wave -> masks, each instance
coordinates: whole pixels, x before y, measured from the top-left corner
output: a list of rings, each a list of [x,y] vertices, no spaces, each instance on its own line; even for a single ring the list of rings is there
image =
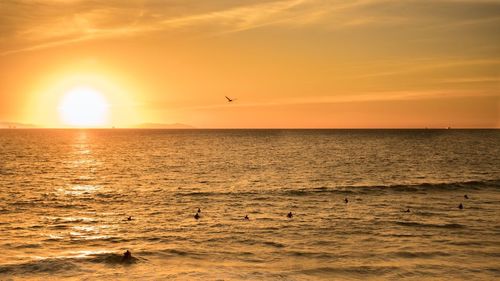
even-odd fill
[[[19,274],[42,273],[52,273],[57,272],[74,270],[78,268],[78,266],[69,260],[59,259],[45,259],[41,260],[37,260],[19,264],[0,265],[0,274]]]
[[[59,272],[77,271],[79,268],[85,267],[85,263],[102,264],[107,266],[128,265],[137,263],[146,260],[143,258],[138,258],[133,256],[127,260],[123,260],[123,255],[116,253],[94,253],[96,254],[83,255],[68,257],[47,258],[37,259],[22,263],[12,264],[0,265],[0,274],[7,274],[11,275],[16,274],[38,274],[42,273],[51,274]]]
[[[362,186],[341,186],[333,188],[324,187],[311,189],[287,190],[288,194],[293,195],[302,195],[313,192],[318,193],[324,192],[329,193],[356,194],[361,194],[384,191],[387,192],[417,192],[422,191],[445,190],[451,191],[460,190],[475,190],[487,187],[500,187],[500,180],[487,180],[483,181],[473,181],[453,182],[431,183],[401,184]]]
[[[496,179],[494,180],[472,181],[453,182],[431,183],[424,183],[405,185],[396,185],[378,186],[374,186],[374,188],[391,188],[391,190],[412,191],[437,189],[438,190],[452,190],[473,189],[477,189],[487,187],[500,187],[500,179]]]
[[[263,191],[220,191],[202,192],[198,191],[188,192],[179,192],[175,194],[179,196],[198,197],[223,196],[261,196],[260,199],[266,199],[261,195],[266,194],[292,196],[304,196],[322,193],[338,193],[343,195],[356,194],[367,194],[375,192],[420,192],[440,190],[452,191],[467,190],[477,190],[483,188],[500,187],[500,179],[493,180],[473,181],[451,182],[425,183],[405,184],[375,185],[359,185],[328,187],[311,188],[289,189],[274,189]]]
[[[129,260],[123,260],[123,256],[122,254],[112,253],[101,253],[99,254],[94,254],[89,256],[89,257],[85,260],[93,263],[97,263],[110,265],[127,264],[133,264],[138,262],[142,259],[132,256]]]

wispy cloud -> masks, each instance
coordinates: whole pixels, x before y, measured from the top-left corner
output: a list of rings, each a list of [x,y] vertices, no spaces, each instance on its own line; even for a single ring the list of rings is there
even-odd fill
[[[500,83],[500,76],[495,76],[497,77],[473,77],[459,78],[455,78],[445,79],[440,82],[444,83],[460,84],[469,83]],[[500,93],[498,93],[499,98],[500,97]]]
[[[125,1],[111,0],[105,1],[83,0],[65,1],[57,0],[35,1],[21,0],[5,0],[0,3],[0,38],[3,42],[0,46],[0,53],[4,55],[46,48],[94,39],[119,36],[132,36],[147,32],[183,29],[196,30],[203,35],[222,35],[269,26],[293,27],[314,25],[327,31],[338,29],[371,27],[383,25],[394,26],[433,27],[446,26],[457,27],[482,23],[494,24],[498,22],[500,7],[500,1],[453,1],[449,0],[423,1],[354,0],[350,1],[337,0],[325,1],[321,0],[213,1],[155,1],[151,0],[137,1]]]
[[[296,14],[291,10],[307,2],[307,0],[292,0],[290,1],[282,1],[239,7],[227,10],[213,12],[166,20],[161,22],[166,28],[173,28],[198,25],[216,24],[225,26],[230,28],[226,28],[221,32],[228,33],[252,29],[263,26],[284,22]]]
[[[459,58],[451,59],[449,58],[445,60],[442,58],[438,60],[434,59],[420,60],[412,60],[394,63],[386,62],[382,63],[378,62],[379,65],[384,65],[385,68],[390,70],[379,71],[368,73],[352,75],[353,76],[345,76],[345,78],[364,78],[388,76],[395,76],[404,75],[426,71],[433,70],[464,67],[479,66],[496,66],[500,65],[500,59],[492,58],[494,59],[465,59]]]
[[[384,91],[343,94],[314,96],[278,98],[269,98],[264,101],[254,100],[250,101],[246,101],[244,97],[234,103],[228,104],[222,101],[220,103],[197,106],[183,106],[163,103],[158,101],[140,105],[149,109],[162,108],[169,107],[169,111],[182,111],[201,110],[222,109],[226,108],[239,107],[245,108],[250,107],[262,107],[285,106],[323,104],[354,103],[380,102],[397,101],[413,101],[422,100],[445,99],[472,97],[499,97],[498,93],[490,91],[466,90],[416,90],[414,91]]]
[[[246,30],[283,21],[293,14],[288,14],[291,9],[308,1],[306,0],[288,0],[259,3],[242,4],[232,7],[200,13],[177,15],[167,9],[157,7],[151,3],[145,2],[140,7],[111,1],[104,6],[98,5],[94,6],[83,1],[74,1],[73,6],[69,3],[57,1],[43,3],[33,2],[35,3],[13,1],[1,4],[5,8],[0,14],[2,19],[0,23],[4,26],[1,37],[23,47],[14,47],[9,50],[5,50],[0,54],[4,55],[40,49],[100,38],[120,36],[131,36],[146,32],[179,29],[190,27],[209,26],[216,27],[212,33],[216,34]],[[69,10],[69,13],[58,13],[53,10]],[[164,6],[169,6],[167,1]],[[18,17],[13,15],[18,13]]]

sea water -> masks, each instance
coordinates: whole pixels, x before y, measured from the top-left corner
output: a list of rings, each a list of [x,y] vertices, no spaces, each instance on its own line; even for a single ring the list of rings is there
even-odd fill
[[[0,130],[0,280],[366,280],[424,280],[429,279],[492,280],[500,278],[500,130],[131,130]],[[122,255],[128,249],[133,258],[124,262]],[[199,210],[200,219],[193,218]]]

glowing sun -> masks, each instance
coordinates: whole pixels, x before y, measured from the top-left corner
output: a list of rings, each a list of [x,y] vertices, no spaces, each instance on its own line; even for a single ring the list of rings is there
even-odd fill
[[[77,88],[73,88],[64,95],[59,105],[59,112],[61,120],[64,124],[72,126],[82,127],[101,126],[106,125],[108,114],[108,103],[102,94],[91,88],[79,87]]]

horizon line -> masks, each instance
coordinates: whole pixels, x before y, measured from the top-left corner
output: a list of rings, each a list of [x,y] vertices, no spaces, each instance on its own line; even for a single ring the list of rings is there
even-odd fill
[[[0,130],[380,130],[384,129],[389,130],[393,129],[396,130],[460,130],[468,129],[466,130],[476,129],[480,130],[489,129],[500,129],[500,127],[205,127],[197,128],[199,127],[181,128],[158,128],[150,127],[152,128],[130,127],[33,127],[27,128],[23,127],[17,128],[10,128],[6,127],[4,128],[0,128]]]

